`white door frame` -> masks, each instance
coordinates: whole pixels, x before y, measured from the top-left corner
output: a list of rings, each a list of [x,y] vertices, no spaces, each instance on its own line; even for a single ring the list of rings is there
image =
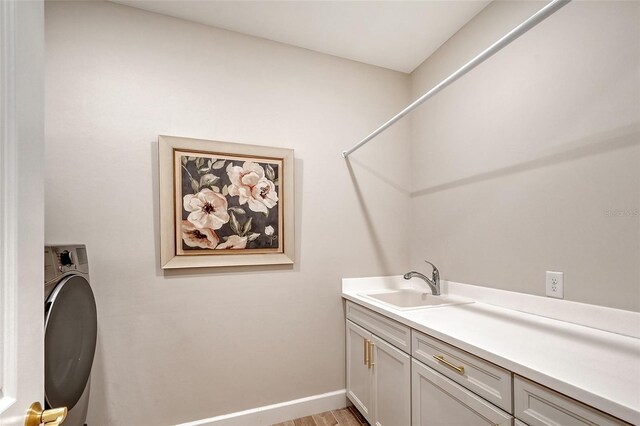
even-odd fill
[[[0,326],[0,388],[0,414],[15,402],[17,384],[14,372],[17,368],[17,336],[15,332],[17,328],[16,308],[17,276],[16,248],[17,206],[15,201],[17,189],[15,184],[17,180],[16,156],[17,142],[15,131],[15,60],[15,3],[2,1],[0,5],[0,132],[0,200],[0,305],[1,309]]]
[[[43,400],[44,377],[43,352],[43,315],[44,177],[44,1],[0,0],[0,345],[0,425],[23,425],[25,412],[32,402]]]

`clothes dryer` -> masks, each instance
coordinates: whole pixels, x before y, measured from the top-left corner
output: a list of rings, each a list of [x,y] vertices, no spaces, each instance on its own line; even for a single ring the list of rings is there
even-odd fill
[[[97,313],[95,299],[90,285],[87,253],[85,245],[45,246],[45,343],[44,347],[45,363],[45,408],[66,406],[69,411],[64,426],[82,426],[86,424],[90,387],[90,378],[96,346],[97,332]]]

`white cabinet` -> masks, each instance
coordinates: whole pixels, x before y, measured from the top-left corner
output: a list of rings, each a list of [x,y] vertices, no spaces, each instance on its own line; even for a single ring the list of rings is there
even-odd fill
[[[517,376],[514,381],[515,415],[531,426],[554,426],[559,425],[586,426],[597,425],[602,426],[625,425],[626,423],[594,409],[588,406],[521,377]]]
[[[397,426],[410,425],[411,407],[410,391],[411,387],[410,357],[406,354],[365,329],[348,320],[346,321],[347,335],[346,349],[347,353],[347,395],[359,411],[363,414],[370,424],[378,426]]]
[[[408,325],[347,300],[346,307],[346,374],[347,396],[372,426],[512,426],[595,426],[629,425],[620,420],[527,379],[515,375],[509,370],[412,328]]]
[[[411,400],[410,396],[411,386],[411,371],[410,357],[406,354],[392,346],[376,336],[372,335],[373,354],[372,361],[372,370],[374,382],[374,404],[375,420],[372,424],[379,426],[397,426],[410,424]]]
[[[346,380],[347,396],[364,417],[371,423],[373,418],[372,404],[373,398],[372,392],[373,380],[368,360],[368,344],[372,334],[347,319],[346,324]]]
[[[448,378],[414,359],[412,363],[412,426],[483,426],[487,425],[496,426],[510,426],[514,420],[511,416]]]
[[[512,406],[512,376],[511,372],[496,365],[420,332],[412,330],[412,356],[416,359],[473,392],[507,412],[511,412]]]
[[[398,348],[408,354],[411,352],[411,329],[407,326],[370,310],[348,301],[346,302],[346,317],[353,322]]]

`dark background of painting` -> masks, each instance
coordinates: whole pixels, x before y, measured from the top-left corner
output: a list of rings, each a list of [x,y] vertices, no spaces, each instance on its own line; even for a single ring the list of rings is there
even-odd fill
[[[250,210],[248,204],[240,205],[238,196],[227,195],[228,208],[239,207],[243,209],[246,214],[233,213],[242,228],[248,219],[252,218],[252,228],[246,235],[253,233],[261,233],[256,240],[247,242],[246,249],[262,249],[267,248],[271,249],[279,247],[279,238],[271,238],[279,235],[278,217],[280,209],[280,185],[275,185],[279,200],[274,207],[268,210],[268,215]],[[222,189],[225,185],[230,186],[231,182],[226,170],[230,162],[235,166],[242,167],[244,160],[226,160],[224,166],[217,170],[212,170],[204,174],[210,173],[221,178],[212,186],[217,186],[222,194]],[[186,171],[181,167],[182,200],[186,194],[195,194]],[[224,242],[224,236],[236,235],[228,222],[219,229],[215,231],[220,239],[220,243]],[[185,165],[193,178],[199,181],[202,175],[197,172],[195,161],[190,161]],[[275,171],[276,181],[280,180],[279,165],[254,161],[264,169],[266,164],[270,164]],[[187,246],[181,239],[183,251],[201,250],[207,250],[200,248]],[[269,224],[275,230],[271,237],[265,235],[264,230]],[[188,213],[181,204],[182,219],[187,221]],[[211,158],[203,157],[206,165]],[[217,157],[214,161],[224,159],[224,157]],[[189,157],[199,158],[195,155]]]

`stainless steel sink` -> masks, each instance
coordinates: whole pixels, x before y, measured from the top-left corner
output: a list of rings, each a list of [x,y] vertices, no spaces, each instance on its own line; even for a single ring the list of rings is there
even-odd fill
[[[472,300],[449,296],[435,296],[431,294],[412,289],[401,289],[381,292],[379,291],[361,294],[361,295],[389,305],[393,308],[403,310],[425,308],[472,303]]]

